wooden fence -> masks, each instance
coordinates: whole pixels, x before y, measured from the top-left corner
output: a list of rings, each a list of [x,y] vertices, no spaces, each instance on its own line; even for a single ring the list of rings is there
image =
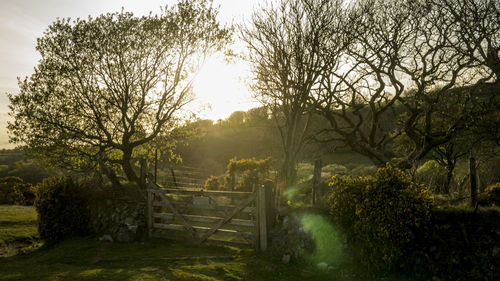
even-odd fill
[[[253,192],[209,191],[198,188],[163,188],[152,181],[147,181],[148,207],[148,228],[150,236],[160,237],[216,244],[255,248],[263,251],[267,249],[268,231],[274,222],[275,212],[272,186],[268,185],[257,186]]]

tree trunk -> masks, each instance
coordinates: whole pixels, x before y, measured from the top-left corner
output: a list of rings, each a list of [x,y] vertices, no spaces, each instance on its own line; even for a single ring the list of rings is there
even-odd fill
[[[448,159],[447,170],[447,178],[446,180],[444,193],[447,194],[451,193],[450,192],[450,187],[453,175],[454,168],[454,164],[450,163]]]
[[[295,162],[290,155],[285,155],[285,157],[282,168],[282,179],[285,183],[285,187],[287,187],[291,186],[296,183],[295,182],[296,171],[295,170]]]
[[[142,189],[145,189],[146,187],[141,181],[140,179],[135,172],[130,162],[131,160],[132,151],[123,151],[122,167],[125,174],[127,178],[130,182],[134,182],[138,184]]]

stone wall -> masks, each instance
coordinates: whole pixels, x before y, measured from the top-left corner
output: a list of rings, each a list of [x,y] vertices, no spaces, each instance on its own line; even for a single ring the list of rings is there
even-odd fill
[[[147,210],[146,201],[143,195],[138,190],[128,191],[124,190],[118,192],[111,190],[97,192],[90,201],[91,219],[91,227],[94,232],[106,235],[107,240],[126,242],[134,241],[142,238],[147,234],[146,211]]]
[[[440,280],[500,280],[500,212],[493,211],[475,213],[470,211],[434,211],[434,227],[430,231],[429,240],[425,242],[426,250],[429,260],[426,264],[431,271],[435,272]]]

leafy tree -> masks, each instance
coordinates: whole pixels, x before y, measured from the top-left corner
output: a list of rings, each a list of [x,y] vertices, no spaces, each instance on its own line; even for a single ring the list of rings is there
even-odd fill
[[[133,158],[138,149],[161,136],[169,137],[170,132],[187,116],[182,107],[190,101],[193,75],[206,55],[221,50],[230,39],[230,30],[220,26],[216,19],[217,11],[210,2],[199,0],[181,0],[177,5],[165,8],[161,14],[138,17],[129,12],[110,13],[93,18],[73,20],[59,19],[49,26],[43,37],[38,39],[36,50],[42,55],[33,75],[19,82],[20,95],[9,95],[11,114],[15,121],[8,126],[11,136],[11,141],[37,155],[41,156],[58,165],[71,168],[99,168],[116,185],[120,185],[115,170],[122,169],[129,181],[139,182],[139,178],[133,168]]]

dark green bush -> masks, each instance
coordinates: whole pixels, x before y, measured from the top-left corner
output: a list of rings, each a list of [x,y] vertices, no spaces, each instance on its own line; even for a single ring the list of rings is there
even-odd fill
[[[416,237],[430,222],[432,198],[426,190],[413,183],[405,173],[398,169],[394,168],[388,164],[385,168],[379,168],[375,178],[333,178],[331,184],[335,188],[330,198],[330,211],[334,221],[343,231],[347,235],[359,258],[372,266],[380,268],[391,268],[400,262],[406,253],[411,250],[412,243]]]
[[[28,205],[32,205],[34,200],[33,188],[31,184],[24,182],[21,178],[17,177],[10,176],[8,177],[0,178],[0,204],[11,204]]]
[[[56,241],[75,236],[84,235],[88,233],[90,216],[87,200],[82,188],[70,178],[65,178],[51,177],[44,180],[36,186],[35,191],[36,198],[34,203],[38,216],[39,221],[38,230],[41,238],[48,241]]]

